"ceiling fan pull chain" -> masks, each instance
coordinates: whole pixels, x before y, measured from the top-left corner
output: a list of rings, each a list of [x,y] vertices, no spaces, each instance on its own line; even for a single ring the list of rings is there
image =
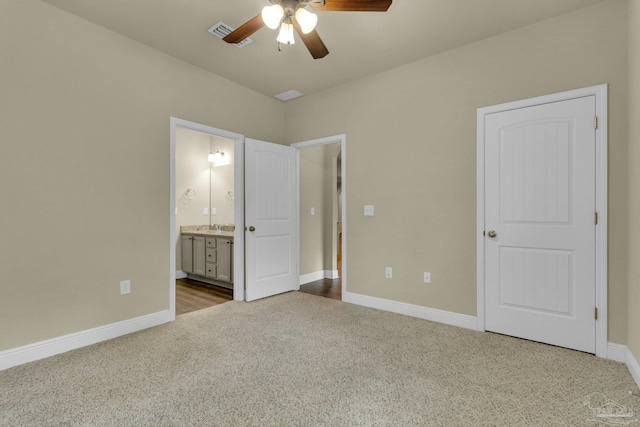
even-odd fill
[[[278,50],[280,53],[281,49],[281,43],[280,42],[276,43],[278,44]]]

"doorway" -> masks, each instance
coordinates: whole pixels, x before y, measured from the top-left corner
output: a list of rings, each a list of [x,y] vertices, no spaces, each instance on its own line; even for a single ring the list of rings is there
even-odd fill
[[[193,288],[194,281],[210,284],[227,284],[228,292],[221,291],[223,298],[228,298],[231,292],[234,300],[244,300],[244,139],[242,135],[171,117],[170,124],[170,281],[170,312],[176,314],[176,281],[187,277],[192,280],[186,284]],[[187,249],[180,226],[193,236],[193,243]],[[182,264],[187,254],[193,257],[185,268]],[[220,270],[216,270],[218,258],[225,263]],[[216,247],[226,242],[230,243],[221,247],[222,253]],[[185,162],[184,167],[177,165],[177,161]],[[191,249],[191,253],[182,252]]]
[[[606,120],[606,85],[528,100],[478,110],[478,328],[602,355],[606,355],[606,272],[606,222],[606,126],[597,127]]]
[[[179,127],[176,131],[176,179],[175,210],[176,234],[176,315],[207,308],[233,299],[233,278],[231,272],[232,257],[229,249],[223,246],[232,244],[234,224],[234,140],[227,138]]]
[[[346,258],[345,243],[346,239],[345,208],[345,163],[344,159],[345,145],[344,135],[292,144],[299,152],[300,216],[300,291],[329,298],[341,300],[346,284],[345,274]]]

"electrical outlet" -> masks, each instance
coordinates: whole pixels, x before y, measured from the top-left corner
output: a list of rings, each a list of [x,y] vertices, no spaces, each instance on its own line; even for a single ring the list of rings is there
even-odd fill
[[[385,277],[389,279],[393,278],[392,277],[392,267],[386,267],[385,270]]]
[[[424,272],[424,283],[431,283],[431,273],[429,272]]]
[[[209,213],[208,207],[204,207],[203,210],[203,215],[208,215]]]
[[[374,216],[374,205],[364,205],[364,216]]]
[[[130,280],[125,280],[120,282],[120,295],[129,294],[131,290],[131,285]]]
[[[213,207],[211,209],[211,214],[213,215],[217,215],[217,208]]]

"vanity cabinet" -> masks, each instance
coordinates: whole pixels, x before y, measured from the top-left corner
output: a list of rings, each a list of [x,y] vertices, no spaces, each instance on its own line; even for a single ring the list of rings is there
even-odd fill
[[[205,275],[205,237],[193,235],[182,235],[181,238],[182,260],[182,269],[185,273],[197,275]]]
[[[182,262],[182,271],[188,274],[202,277],[222,282],[233,283],[233,237],[221,237],[205,236],[182,233],[181,238]]]
[[[216,237],[217,249],[217,279],[226,282],[233,282],[233,238],[228,238]]]

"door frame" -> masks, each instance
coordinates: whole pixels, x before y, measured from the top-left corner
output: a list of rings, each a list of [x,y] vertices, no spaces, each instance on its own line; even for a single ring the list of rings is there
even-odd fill
[[[311,140],[302,141],[290,145],[299,150],[318,146],[336,143],[341,143],[341,172],[342,204],[342,254],[341,293],[343,300],[346,293],[347,275],[347,219],[346,213],[347,200],[346,153],[346,134],[335,135]],[[297,185],[299,190],[300,170],[300,163],[298,160],[297,169]],[[300,230],[298,226],[298,231],[297,252],[300,254]],[[300,218],[300,205],[298,202],[298,218]],[[298,271],[300,271],[300,256],[298,258]]]
[[[177,238],[175,228],[175,162],[176,128],[182,128],[211,135],[234,140],[234,222],[235,226],[234,237],[234,269],[233,273],[234,277],[233,298],[237,301],[244,301],[244,289],[245,283],[244,270],[244,253],[245,249],[244,236],[244,135],[181,119],[174,117],[170,117],[170,139],[169,166],[170,170],[169,237],[169,310],[173,320],[175,320],[176,291],[175,287],[176,275],[176,256],[175,243]]]
[[[485,213],[485,155],[485,143],[484,139],[485,125],[485,117],[490,114],[589,96],[595,96],[597,124],[596,135],[596,157],[595,208],[598,213],[598,224],[595,230],[595,285],[596,289],[595,301],[598,312],[595,334],[596,347],[596,357],[608,358],[608,301],[607,297],[608,287],[608,272],[607,268],[608,246],[608,205],[607,201],[608,183],[608,106],[608,84],[594,86],[486,107],[477,109],[477,250],[477,318],[476,330],[485,332],[485,239],[484,235]]]

